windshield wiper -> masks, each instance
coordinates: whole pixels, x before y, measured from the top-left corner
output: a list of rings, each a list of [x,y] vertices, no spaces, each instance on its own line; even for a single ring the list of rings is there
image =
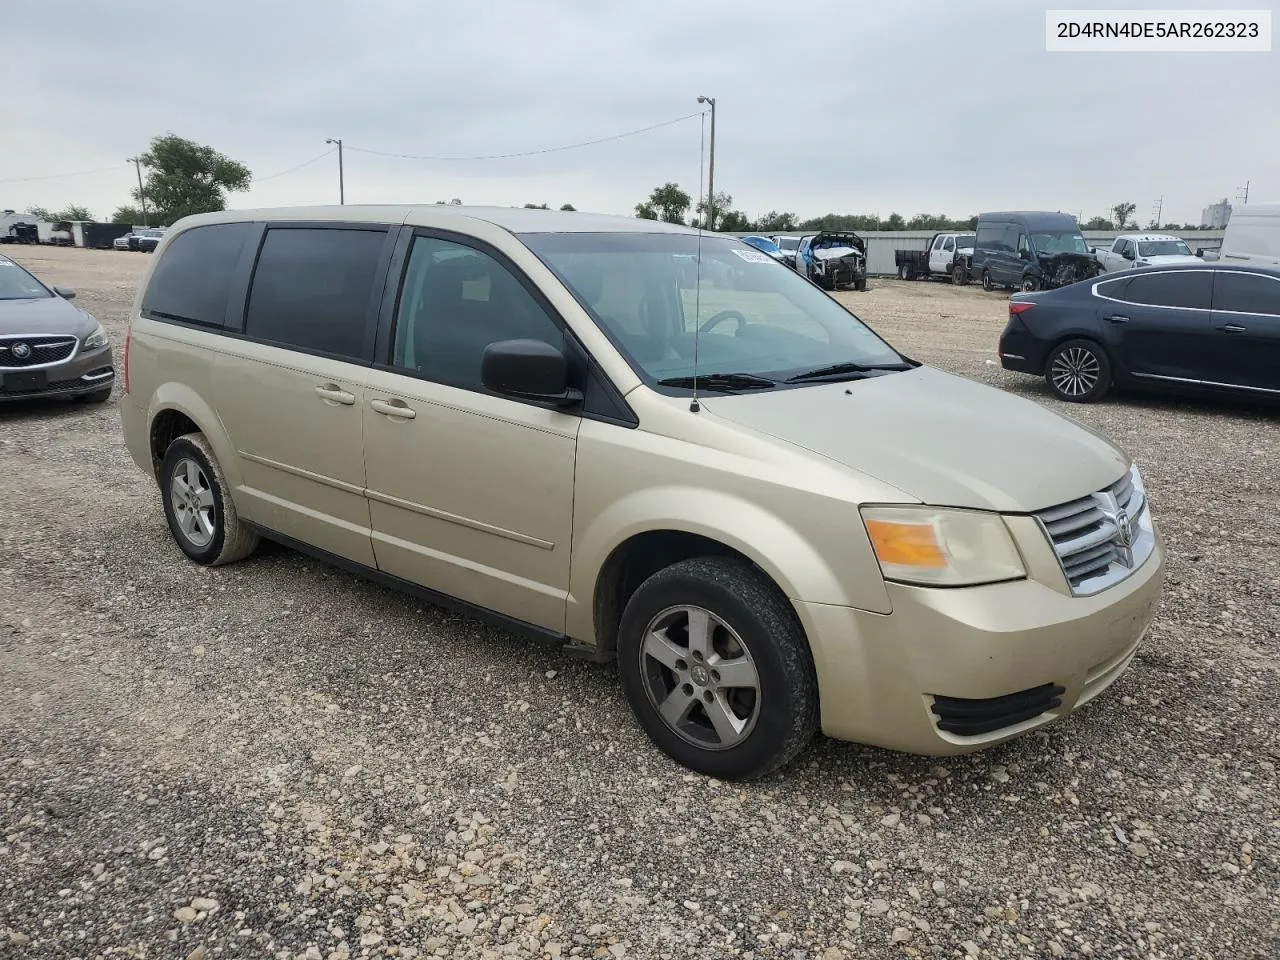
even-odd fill
[[[845,376],[856,374],[886,371],[904,371],[912,369],[911,365],[904,363],[874,364],[862,364],[854,362],[842,362],[821,367],[789,377],[783,382],[792,383]]]
[[[728,391],[772,388],[778,384],[775,380],[747,373],[725,372],[719,373],[700,374],[696,377],[688,376],[669,378],[657,381],[658,385],[670,387],[689,388],[698,387],[713,391]]]

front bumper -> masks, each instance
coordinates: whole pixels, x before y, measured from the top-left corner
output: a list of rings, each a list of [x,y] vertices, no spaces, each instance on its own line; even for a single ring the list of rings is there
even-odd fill
[[[115,372],[110,345],[85,352],[77,352],[68,361],[35,368],[0,369],[0,402],[59,397],[74,397],[110,388],[114,384]]]
[[[822,731],[829,736],[922,755],[946,755],[972,752],[1012,738],[1072,712],[1110,686],[1127,668],[1152,620],[1163,582],[1163,546],[1159,538],[1148,561],[1117,585],[1091,597],[1076,597],[1034,579],[962,589],[931,589],[887,583],[893,611],[887,616],[850,608],[795,601],[795,607],[809,637],[818,673]]]

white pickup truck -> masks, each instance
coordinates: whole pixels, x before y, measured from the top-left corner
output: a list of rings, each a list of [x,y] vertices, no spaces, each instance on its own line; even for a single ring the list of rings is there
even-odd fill
[[[1118,236],[1109,247],[1093,247],[1092,251],[1107,273],[1139,267],[1198,262],[1202,259],[1195,256],[1185,241],[1175,236],[1154,234],[1129,234]]]
[[[968,267],[973,253],[975,233],[936,233],[923,250],[901,249],[895,250],[895,262],[899,279],[910,280],[938,277],[960,284],[968,282]]]

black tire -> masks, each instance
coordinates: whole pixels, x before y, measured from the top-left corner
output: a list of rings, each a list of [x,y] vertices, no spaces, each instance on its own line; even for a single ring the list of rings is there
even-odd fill
[[[159,474],[162,503],[171,534],[179,547],[191,560],[202,565],[221,565],[241,560],[253,552],[260,538],[239,519],[234,503],[228,494],[227,481],[207,440],[201,433],[189,433],[174,440],[165,451]],[[200,482],[192,488],[195,495],[207,493],[208,513],[204,514],[205,522],[198,534],[188,533],[177,511],[173,489],[174,477],[180,468],[185,470],[187,464],[195,464],[201,475]],[[192,516],[184,508],[184,517]]]
[[[952,281],[954,285],[960,286],[967,285],[969,281],[968,273],[963,265],[954,265],[952,272]]]
[[[1036,278],[1032,276],[1027,276],[1022,279],[1019,288],[1021,292],[1037,292],[1040,288],[1040,281]]]
[[[623,689],[637,720],[660,749],[685,767],[723,780],[757,779],[785,765],[809,743],[819,724],[816,674],[808,644],[790,603],[768,578],[745,560],[721,557],[703,557],[681,561],[656,573],[639,586],[626,605],[619,628],[617,658]],[[681,608],[697,607],[711,615],[714,658],[697,659],[700,654],[686,651],[683,674],[645,653],[645,642],[655,623],[674,616],[672,650],[692,651],[685,617],[685,647],[679,647]],[[731,653],[741,647],[749,667],[755,671],[755,689],[720,685],[714,666],[736,661],[720,654],[722,646]],[[739,741],[716,745],[705,738],[720,739],[703,702],[731,705],[736,720],[748,723]],[[691,733],[680,733],[663,718],[651,689],[665,685],[667,698],[685,690],[682,701],[690,704],[677,721]],[[705,664],[700,681],[711,686],[695,686],[699,664]],[[699,732],[706,734],[703,745],[695,741]]]
[[[991,279],[990,274],[988,270],[984,270],[981,277],[983,290],[989,292],[994,292],[995,286]]]
[[[110,387],[90,393],[80,395],[77,399],[84,403],[95,404],[100,404],[108,401],[111,395],[112,391]]]
[[[868,283],[866,278],[859,278],[855,281],[854,286],[855,290],[861,292],[866,292]]]
[[[903,281],[907,280],[907,268],[905,264],[899,266],[898,271],[898,279]]]
[[[1056,347],[1049,355],[1045,368],[1045,379],[1050,389],[1057,398],[1067,402],[1082,403],[1096,402],[1104,397],[1112,387],[1113,379],[1111,362],[1105,349],[1094,341],[1081,338],[1066,341]]]

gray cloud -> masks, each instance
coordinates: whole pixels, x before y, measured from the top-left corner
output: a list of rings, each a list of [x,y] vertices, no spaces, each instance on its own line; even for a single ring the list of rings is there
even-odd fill
[[[118,172],[0,185],[0,206],[86,204],[102,217],[126,200],[134,171],[123,160],[167,130],[215,146],[267,178],[324,151],[324,138],[341,136],[350,147],[411,154],[464,155],[532,150],[609,135],[693,112],[700,92],[718,98],[716,183],[745,211],[950,213],[1022,206],[1099,213],[1115,201],[1132,200],[1145,220],[1157,195],[1165,195],[1165,219],[1196,221],[1202,206],[1252,179],[1251,197],[1272,200],[1280,191],[1280,127],[1269,102],[1280,87],[1276,54],[1048,54],[1043,44],[1045,4],[1000,0],[877,5],[819,0],[800,5],[721,0],[630,4],[555,0],[459,5],[429,0],[285,0],[111,4],[88,0],[5,0],[4,52],[11,82],[1,100],[0,180],[120,166]],[[692,120],[630,139],[540,157],[470,162],[426,162],[347,152],[347,189],[350,202],[430,201],[449,198],[504,204],[572,202],[580,208],[626,213],[658,183],[674,179],[694,193],[699,179],[699,121]],[[235,207],[336,201],[336,159],[327,158],[232,197]]]

